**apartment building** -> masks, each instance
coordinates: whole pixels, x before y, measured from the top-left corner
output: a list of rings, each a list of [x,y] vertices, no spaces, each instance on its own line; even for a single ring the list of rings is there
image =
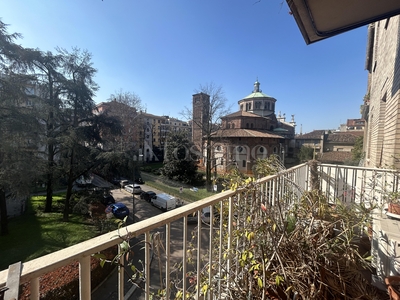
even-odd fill
[[[362,117],[366,120],[364,139],[364,148],[365,154],[364,165],[368,167],[373,167],[400,168],[400,124],[399,120],[400,114],[400,51],[399,47],[400,25],[400,16],[395,16],[368,25],[368,36],[366,62],[366,68],[369,72],[368,77],[367,92],[364,98],[364,102],[361,108]]]
[[[163,160],[165,142],[167,135],[171,132],[186,132],[189,138],[191,134],[191,128],[189,123],[178,119],[167,116],[159,116],[147,113],[141,113],[141,123],[143,126],[140,131],[140,138],[142,142],[142,145],[144,161]]]

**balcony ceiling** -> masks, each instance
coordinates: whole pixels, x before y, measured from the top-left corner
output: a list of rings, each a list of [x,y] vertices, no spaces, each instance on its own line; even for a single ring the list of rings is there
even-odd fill
[[[400,0],[307,0],[286,0],[289,7],[305,40],[307,45],[368,24],[372,22],[378,21],[395,15],[400,14]]]

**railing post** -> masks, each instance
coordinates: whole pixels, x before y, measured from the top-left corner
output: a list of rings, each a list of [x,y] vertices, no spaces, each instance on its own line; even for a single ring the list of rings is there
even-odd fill
[[[150,268],[152,260],[152,258],[150,252],[150,234],[151,233],[147,232],[145,234],[145,281],[146,279],[145,288],[145,299],[149,299],[150,289]],[[152,245],[152,251],[154,251],[153,245]]]
[[[121,255],[120,260],[119,258],[118,273],[118,299],[120,300],[124,300],[124,266],[125,264],[124,255]],[[118,249],[120,255],[121,253],[121,247],[119,244]]]
[[[90,300],[91,298],[91,277],[90,256],[85,256],[79,260],[79,287],[80,299],[86,299]]]
[[[40,295],[39,290],[40,285],[39,282],[39,277],[35,277],[35,278],[31,280],[30,284],[30,288],[31,292],[30,297],[31,300],[38,300]]]

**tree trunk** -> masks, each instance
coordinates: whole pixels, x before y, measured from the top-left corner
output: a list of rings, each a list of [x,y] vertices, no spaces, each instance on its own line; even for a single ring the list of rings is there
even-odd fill
[[[0,234],[1,236],[8,235],[8,226],[7,209],[5,191],[2,189],[0,189]]]
[[[211,153],[211,147],[209,143],[207,144],[206,153],[206,182],[207,190],[210,191],[212,190],[211,181],[211,160],[212,162]]]
[[[67,190],[64,208],[63,215],[63,220],[64,222],[68,222],[69,220],[69,216],[70,200],[72,196],[72,189],[74,180],[73,175],[73,169],[74,153],[74,149],[72,149],[71,152],[70,162],[68,175],[68,179]]]
[[[50,212],[52,211],[52,207],[53,187],[53,181],[54,153],[54,148],[53,144],[50,143],[48,146],[48,167],[47,182],[46,193],[45,212]]]

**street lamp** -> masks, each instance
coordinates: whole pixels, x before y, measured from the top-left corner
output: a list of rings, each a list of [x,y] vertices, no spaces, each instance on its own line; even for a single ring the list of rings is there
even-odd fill
[[[131,222],[135,223],[135,192],[133,188],[132,193],[132,219],[133,221]],[[133,170],[133,182],[132,184],[134,188],[135,182],[135,166],[136,156],[134,153],[133,156],[132,164]]]
[[[134,190],[133,188],[132,195],[132,222],[135,223],[135,195]],[[132,168],[133,166],[133,182],[132,184],[134,187],[135,183],[135,162],[137,159],[136,155],[133,152]],[[141,112],[142,114],[141,110],[140,113],[135,115],[132,119],[132,123],[137,117],[141,116]],[[135,146],[135,143],[132,144]]]

